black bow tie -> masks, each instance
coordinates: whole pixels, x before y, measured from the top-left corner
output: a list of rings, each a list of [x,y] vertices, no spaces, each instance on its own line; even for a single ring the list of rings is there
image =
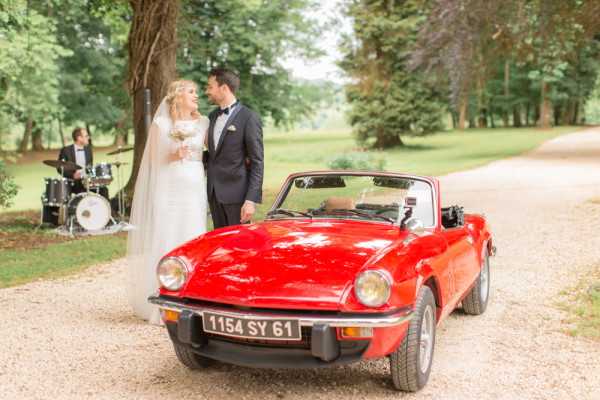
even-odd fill
[[[232,105],[228,107],[223,109],[219,109],[218,111],[218,115],[216,116],[219,116],[223,114],[228,115],[233,108],[238,104],[237,100],[236,102],[232,104]]]
[[[77,151],[84,151],[84,149],[77,149]]]

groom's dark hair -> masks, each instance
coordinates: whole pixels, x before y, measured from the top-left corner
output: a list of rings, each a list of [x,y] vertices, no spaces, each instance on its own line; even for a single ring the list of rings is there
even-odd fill
[[[235,94],[238,89],[240,85],[240,79],[237,74],[230,70],[223,68],[215,68],[210,71],[209,76],[214,76],[216,80],[220,86],[227,85],[232,93]]]

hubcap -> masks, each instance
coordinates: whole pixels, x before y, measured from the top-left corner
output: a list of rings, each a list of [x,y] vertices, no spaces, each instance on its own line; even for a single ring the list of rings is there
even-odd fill
[[[481,299],[484,304],[487,299],[489,291],[489,261],[487,257],[485,257],[482,268],[480,274],[480,283],[481,289],[480,291],[481,295]]]
[[[422,373],[426,373],[429,367],[431,361],[434,341],[434,331],[435,327],[434,322],[433,311],[430,305],[427,305],[424,311],[422,320],[419,348],[419,365]]]

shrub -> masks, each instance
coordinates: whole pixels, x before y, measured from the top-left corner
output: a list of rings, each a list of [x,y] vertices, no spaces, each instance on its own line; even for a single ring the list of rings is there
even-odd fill
[[[385,159],[381,158],[375,158],[371,153],[365,152],[356,152],[352,153],[345,153],[337,156],[329,161],[327,166],[331,169],[342,170],[359,170],[380,171],[384,170],[385,164]]]
[[[12,204],[12,200],[18,192],[19,187],[14,183],[14,179],[7,171],[4,162],[0,159],[0,208],[9,208]]]

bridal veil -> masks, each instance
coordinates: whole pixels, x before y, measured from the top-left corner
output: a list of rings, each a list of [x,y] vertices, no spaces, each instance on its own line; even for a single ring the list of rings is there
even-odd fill
[[[168,249],[163,249],[160,242],[161,227],[169,223],[161,212],[168,200],[165,188],[167,177],[168,158],[171,145],[168,138],[173,122],[170,116],[166,99],[163,99],[156,112],[149,131],[137,177],[130,219],[133,229],[128,233],[127,252],[127,257],[129,268],[129,278],[128,297],[135,314],[155,324],[160,324],[160,315],[156,306],[149,304],[146,298],[156,292],[158,287],[155,271],[156,266],[160,259]]]

